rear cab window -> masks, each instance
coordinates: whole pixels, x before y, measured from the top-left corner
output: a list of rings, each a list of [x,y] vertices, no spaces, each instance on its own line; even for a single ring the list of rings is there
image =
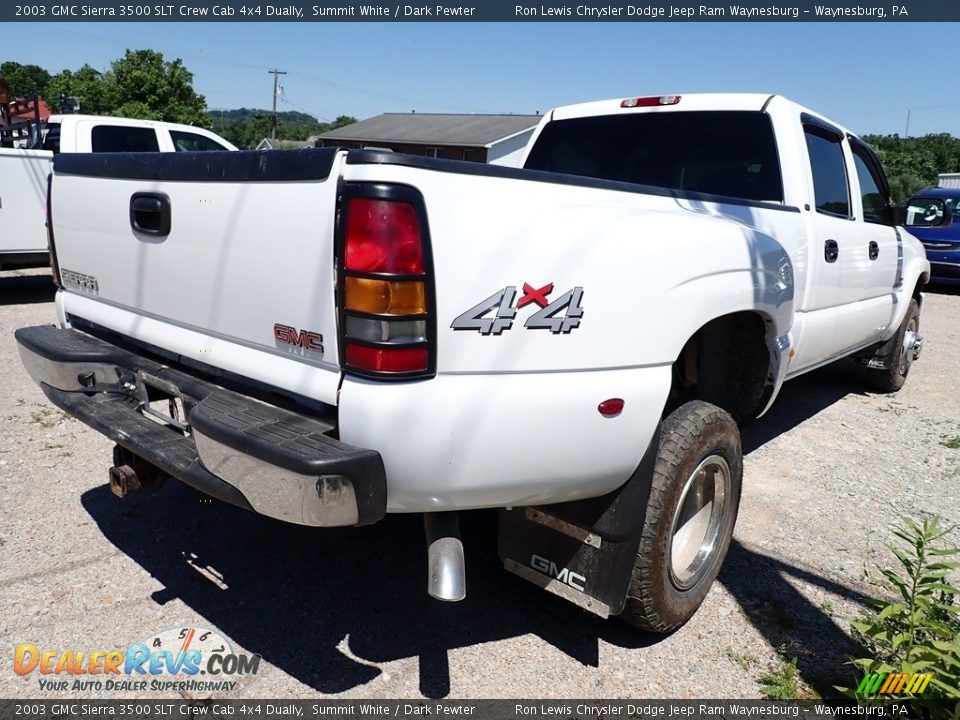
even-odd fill
[[[91,135],[91,148],[93,152],[159,152],[159,145],[156,132],[152,127],[136,127],[117,125],[97,125],[92,128]]]
[[[783,202],[783,191],[778,152],[770,118],[761,111],[691,111],[639,113],[578,118],[550,122],[544,127],[526,162],[525,168],[652,186],[685,192],[710,194],[752,201]]]

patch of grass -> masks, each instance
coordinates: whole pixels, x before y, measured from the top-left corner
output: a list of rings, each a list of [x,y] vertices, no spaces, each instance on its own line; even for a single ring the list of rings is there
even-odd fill
[[[858,680],[879,673],[934,673],[929,685],[924,691],[924,699],[960,699],[960,603],[960,588],[951,581],[951,574],[960,567],[960,563],[950,558],[960,556],[960,549],[947,544],[946,538],[955,528],[941,526],[937,519],[926,517],[919,523],[907,518],[892,533],[902,542],[888,547],[901,566],[897,569],[881,568],[881,573],[898,595],[894,601],[879,599],[870,601],[871,612],[851,624],[855,638],[861,646],[861,653],[851,661],[858,671]],[[857,697],[857,691],[852,688],[837,688],[849,697]]]
[[[788,661],[782,661],[776,669],[761,674],[758,678],[762,692],[767,698],[775,700],[789,700],[801,697],[801,691],[798,680],[797,658],[795,657]]]
[[[898,417],[902,416],[905,410],[902,406],[900,406],[896,403],[891,402],[888,406],[881,406],[877,408],[881,412],[888,412],[892,413]]]
[[[60,422],[61,418],[57,414],[50,411],[49,409],[44,408],[42,409],[31,413],[30,423],[45,428],[50,428],[54,427]]]
[[[835,610],[834,603],[829,599],[824,599],[820,604],[820,608],[825,614],[832,615]]]
[[[945,434],[942,439],[940,444],[950,449],[960,449],[960,435],[947,436]]]
[[[747,670],[756,663],[756,658],[751,655],[739,653],[731,647],[727,647],[725,653],[728,658],[742,669]]]

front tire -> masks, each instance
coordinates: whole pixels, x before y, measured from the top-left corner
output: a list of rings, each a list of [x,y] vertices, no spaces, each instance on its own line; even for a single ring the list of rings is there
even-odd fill
[[[664,420],[642,535],[631,578],[626,605],[620,617],[635,627],[664,633],[673,631],[690,619],[702,603],[718,573],[728,550],[738,510],[742,483],[742,451],[738,428],[730,414],[717,406],[698,400],[681,405]]]

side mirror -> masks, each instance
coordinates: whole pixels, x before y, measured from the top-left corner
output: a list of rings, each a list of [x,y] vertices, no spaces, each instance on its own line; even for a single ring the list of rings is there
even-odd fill
[[[931,228],[949,225],[952,221],[952,214],[950,209],[942,198],[916,198],[902,206],[894,207],[895,224],[910,227],[926,227]]]

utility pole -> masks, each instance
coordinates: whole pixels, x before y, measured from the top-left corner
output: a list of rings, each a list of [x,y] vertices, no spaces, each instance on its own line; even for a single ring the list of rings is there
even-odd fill
[[[268,74],[273,74],[274,78],[273,85],[273,100],[271,122],[271,139],[276,139],[277,112],[276,109],[279,84],[279,75],[285,75],[287,73],[278,69],[268,70]]]

